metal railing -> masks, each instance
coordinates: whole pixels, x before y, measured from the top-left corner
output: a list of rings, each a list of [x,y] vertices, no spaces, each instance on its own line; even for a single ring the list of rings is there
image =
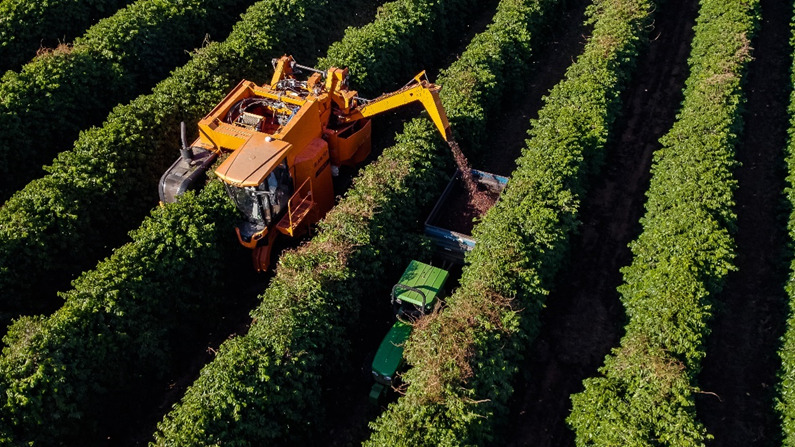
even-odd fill
[[[313,196],[313,192],[311,178],[307,178],[288,201],[288,213],[289,231],[292,236],[294,227],[293,222],[293,217],[295,213],[293,210],[298,211],[307,202],[311,202]],[[296,198],[301,199],[297,206],[293,207],[293,202]],[[305,189],[309,190],[302,197],[300,194]]]

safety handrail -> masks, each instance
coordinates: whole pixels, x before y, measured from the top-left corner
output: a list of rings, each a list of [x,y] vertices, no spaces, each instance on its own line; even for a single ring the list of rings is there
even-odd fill
[[[417,288],[402,284],[398,283],[393,286],[391,296],[391,301],[393,305],[397,296],[396,292],[398,288],[400,288],[418,293],[422,298],[422,308],[421,310],[424,315],[426,313],[427,299],[426,294],[421,290]]]
[[[297,197],[302,198],[295,209],[298,210],[307,201],[312,199],[313,193],[311,178],[307,178],[299,187],[293,195],[288,201],[288,217],[290,232],[294,228],[293,223],[293,200]],[[307,184],[308,186],[308,193],[302,197],[298,195],[302,192],[302,191]]]

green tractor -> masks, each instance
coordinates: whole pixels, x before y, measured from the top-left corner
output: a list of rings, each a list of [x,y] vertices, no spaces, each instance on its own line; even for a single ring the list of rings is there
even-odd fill
[[[412,260],[398,282],[393,288],[391,294],[391,300],[397,319],[380,344],[373,361],[371,371],[375,382],[370,392],[370,400],[376,404],[388,389],[392,387],[396,372],[404,363],[403,352],[405,343],[408,339],[412,330],[412,321],[432,310],[438,299],[442,294],[442,290],[449,275],[448,271],[418,261]]]

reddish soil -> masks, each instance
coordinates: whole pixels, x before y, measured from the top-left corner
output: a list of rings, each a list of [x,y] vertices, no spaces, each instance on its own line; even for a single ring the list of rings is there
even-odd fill
[[[594,179],[582,206],[580,232],[572,237],[570,265],[560,273],[556,288],[547,299],[547,307],[541,314],[542,329],[528,352],[522,369],[530,379],[517,384],[513,402],[508,446],[555,446],[574,445],[573,435],[564,422],[571,409],[569,396],[582,390],[582,380],[596,374],[610,348],[618,344],[624,322],[623,311],[616,289],[622,279],[619,269],[632,260],[627,244],[641,231],[638,222],[643,212],[652,154],[659,146],[658,140],[671,126],[682,97],[681,92],[688,72],[686,64],[697,5],[695,0],[669,0],[660,7],[651,35],[652,40],[646,52],[642,54],[632,81],[624,95],[623,118],[616,125],[614,141],[608,145],[604,169],[598,179]]]
[[[544,106],[543,98],[563,77],[566,70],[581,52],[585,43],[587,30],[583,25],[586,3],[591,3],[583,0],[568,1],[567,9],[560,13],[559,27],[550,31],[543,46],[538,49],[537,56],[530,63],[534,66],[529,77],[520,81],[527,89],[518,95],[495,121],[495,133],[490,136],[493,140],[490,150],[473,163],[480,170],[508,177],[516,169],[516,161],[521,155],[521,149],[527,136],[530,119],[535,119],[539,110]]]
[[[754,446],[773,445],[779,441],[780,431],[779,423],[773,411],[776,376],[780,363],[777,352],[787,313],[786,298],[783,288],[787,278],[787,263],[784,252],[787,242],[785,215],[790,211],[782,209],[784,181],[783,149],[786,143],[789,53],[788,44],[788,21],[791,16],[791,1],[761,0],[763,19],[753,45],[753,56],[745,88],[747,98],[744,133],[737,149],[737,158],[743,164],[734,172],[739,184],[735,196],[738,219],[736,235],[738,271],[730,274],[723,292],[716,296],[717,307],[706,347],[707,356],[698,380],[700,386],[706,392],[697,398],[697,413],[715,439],[712,445],[729,446]]]

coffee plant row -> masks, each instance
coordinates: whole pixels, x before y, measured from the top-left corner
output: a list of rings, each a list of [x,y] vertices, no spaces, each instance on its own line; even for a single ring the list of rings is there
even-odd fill
[[[85,29],[100,18],[109,16],[133,0],[52,0],[48,1],[30,0],[1,0],[0,5],[0,38],[0,75],[7,70],[16,70],[24,63],[33,57],[42,46],[53,47],[60,43],[68,42],[85,31]]]
[[[178,155],[180,121],[185,121],[194,138],[196,124],[241,78],[264,82],[273,56],[291,53],[300,61],[311,62],[344,29],[346,15],[335,11],[326,1],[310,2],[303,0],[262,0],[248,10],[224,42],[209,44],[197,52],[187,64],[177,69],[166,79],[158,83],[151,94],[139,97],[128,104],[116,106],[102,126],[90,129],[82,133],[72,149],[61,153],[47,169],[49,174],[30,183],[11,197],[0,210],[0,313],[12,316],[23,313],[48,311],[55,290],[65,287],[73,276],[95,265],[97,260],[125,241],[127,232],[138,225],[157,200],[157,182],[162,174]],[[352,6],[363,0],[350,0]]]
[[[8,345],[0,362],[0,387],[8,397],[3,407],[8,439],[37,441],[43,427],[59,425],[59,430],[44,431],[44,435],[67,443],[80,439],[95,439],[97,426],[108,426],[107,421],[124,419],[112,411],[114,402],[135,398],[146,390],[146,385],[161,379],[172,372],[170,360],[186,342],[214,323],[213,313],[221,303],[223,277],[234,277],[234,268],[249,268],[247,252],[238,248],[232,225],[237,216],[219,183],[215,182],[199,194],[158,211],[132,234],[134,241],[113,252],[113,256],[74,282],[74,289],[64,294],[67,303],[49,318],[21,318],[10,329],[6,341]],[[415,6],[423,19],[437,19],[439,33],[455,37],[477,10],[473,1],[463,2],[429,2]],[[437,44],[437,56],[450,51],[442,44],[442,35],[422,38],[397,34],[389,41],[393,46],[415,41],[424,45]],[[386,20],[404,23],[407,0],[382,9],[376,22]],[[391,63],[388,51],[376,63]],[[228,253],[234,253],[244,264],[231,262]],[[208,206],[207,215],[201,215],[201,206]],[[414,26],[411,33],[418,33],[422,28]],[[456,20],[443,20],[448,15]],[[208,274],[206,282],[199,279]]]
[[[317,442],[317,436],[325,431],[324,385],[331,375],[353,375],[349,352],[362,347],[351,346],[350,335],[361,323],[361,307],[378,307],[388,314],[388,280],[397,278],[411,258],[428,255],[427,246],[411,233],[420,230],[419,222],[440,193],[452,165],[449,150],[428,120],[418,119],[407,124],[396,145],[384,150],[378,160],[365,168],[345,196],[320,225],[320,231],[309,243],[280,257],[278,269],[253,315],[255,322],[247,335],[225,342],[215,360],[205,367],[176,408],[159,424],[156,445],[261,444],[265,443],[294,444]],[[455,133],[466,123],[473,128],[457,138],[463,147],[470,148],[470,155],[481,147],[470,136],[485,133],[493,123],[486,118],[499,112],[516,85],[491,82],[511,74],[526,73],[531,39],[542,22],[543,9],[536,1],[502,0],[489,31],[476,36],[461,58],[441,74],[442,101]],[[375,72],[378,67],[368,67],[367,72]]]
[[[132,240],[74,282],[74,289],[62,294],[65,304],[49,317],[22,317],[9,326],[0,363],[0,443],[7,445],[98,445],[105,429],[129,418],[137,406],[145,404],[147,386],[169,377],[179,347],[185,345],[184,339],[196,339],[213,324],[219,308],[231,300],[223,285],[240,255],[228,241],[236,213],[220,184],[216,184],[200,197],[190,194],[175,205],[155,209],[139,228],[131,233]]]
[[[4,201],[14,192],[31,180],[43,175],[42,166],[50,162],[56,154],[68,148],[82,129],[101,122],[116,104],[123,103],[148,90],[167,75],[171,69],[187,61],[190,49],[201,45],[206,35],[217,37],[225,36],[238,19],[240,13],[254,0],[139,0],[93,26],[71,46],[64,46],[37,57],[18,72],[7,72],[0,82],[0,116],[5,124],[0,129],[0,201]]]
[[[475,226],[473,234],[478,243],[466,259],[459,287],[447,301],[446,308],[419,321],[406,347],[407,362],[414,366],[402,376],[408,386],[404,394],[370,426],[375,430],[367,445],[497,445],[507,419],[507,404],[523,353],[537,332],[540,312],[557,271],[565,261],[570,236],[576,227],[581,197],[586,192],[588,175],[599,167],[612,126],[621,107],[620,95],[627,83],[639,51],[644,47],[656,5],[647,0],[597,0],[586,12],[594,29],[583,53],[567,71],[565,78],[548,95],[537,119],[530,123],[529,139],[507,186],[496,205]]]
[[[683,103],[672,128],[660,141],[663,147],[654,154],[651,179],[640,236],[630,244],[633,260],[631,265],[622,269],[625,283],[618,288],[628,319],[620,345],[607,357],[598,377],[585,379],[583,392],[572,396],[573,410],[567,421],[575,432],[577,446],[604,445],[640,446],[655,445],[678,446],[703,446],[710,437],[695,412],[694,395],[698,390],[696,381],[705,353],[704,341],[708,334],[715,294],[721,290],[729,271],[734,270],[735,246],[732,235],[736,225],[733,196],[737,183],[731,172],[736,166],[735,147],[742,124],[741,114],[744,98],[741,86],[747,64],[751,59],[750,40],[759,22],[759,1],[737,0],[702,0],[689,59],[690,74],[685,86]]]
[[[790,274],[786,289],[789,300],[790,315],[786,324],[786,331],[782,339],[779,355],[781,359],[781,368],[779,372],[778,397],[777,409],[782,421],[783,440],[782,445],[789,447],[795,446],[795,260],[791,260],[790,269]],[[788,131],[788,144],[786,149],[787,159],[788,187],[785,193],[788,204],[792,210],[788,222],[788,230],[791,241],[795,241],[795,89],[790,94],[790,104],[788,110],[790,118],[790,127]],[[795,16],[791,23],[792,36],[790,40],[790,45],[793,51],[791,70],[791,84],[795,86]]]
[[[249,260],[234,238],[233,222],[238,216],[218,183],[196,198],[191,197],[154,212],[132,236],[133,241],[114,251],[112,256],[76,280],[71,291],[60,295],[66,303],[50,317],[20,318],[9,329],[0,363],[0,406],[1,416],[0,438],[14,444],[58,441],[64,445],[93,444],[97,439],[99,427],[117,424],[134,405],[119,405],[118,402],[141,402],[147,386],[170,374],[174,356],[186,342],[214,323],[216,306],[223,303],[220,285],[235,269],[226,267],[250,268],[248,262],[234,263],[226,253],[235,252],[234,259]],[[329,3],[315,1],[306,9],[297,0],[277,13],[273,8],[285,2],[266,0],[252,7],[236,27],[241,39],[258,41],[263,48],[250,51],[248,66],[197,76],[193,70],[210,69],[235,57],[212,57],[216,51],[245,48],[237,41],[212,45],[195,57],[184,72],[159,86],[160,92],[136,100],[133,107],[145,107],[150,112],[163,105],[166,87],[189,88],[180,83],[189,74],[205,82],[191,84],[202,89],[204,94],[214,94],[208,87],[218,88],[218,100],[239,70],[262,65],[263,51],[283,51],[287,46],[278,30],[282,26],[311,29],[320,18],[329,18]],[[307,39],[300,50],[308,55],[314,54],[323,43],[319,30],[317,40]],[[106,158],[95,162],[95,174],[103,161],[106,170],[98,182],[120,174]],[[107,131],[124,129],[120,122],[111,120]],[[341,12],[335,18],[340,33],[346,16]],[[130,167],[128,182],[133,182],[140,172]],[[174,111],[164,107],[156,119]],[[121,138],[129,138],[134,129],[130,127]],[[157,139],[158,134],[142,138]],[[149,193],[156,196],[156,188]]]

